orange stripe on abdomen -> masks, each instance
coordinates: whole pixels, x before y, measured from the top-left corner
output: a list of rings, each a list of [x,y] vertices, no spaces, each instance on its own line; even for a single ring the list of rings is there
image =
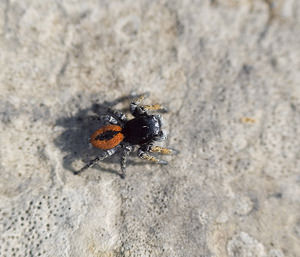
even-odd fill
[[[113,148],[122,142],[125,136],[121,133],[122,129],[120,126],[116,125],[107,125],[94,132],[91,137],[90,142],[93,146],[104,150],[112,149]]]

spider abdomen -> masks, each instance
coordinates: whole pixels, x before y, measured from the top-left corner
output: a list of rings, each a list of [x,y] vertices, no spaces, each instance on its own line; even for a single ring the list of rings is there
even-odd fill
[[[131,144],[137,145],[141,145],[146,143],[150,141],[160,134],[161,132],[161,124],[159,119],[154,115],[144,115],[146,116],[141,116],[128,121],[124,126],[123,131],[122,131],[124,135],[124,141],[125,141]]]
[[[113,148],[122,142],[124,138],[121,127],[117,125],[106,125],[93,133],[90,139],[90,143],[95,147],[105,150],[111,149]]]

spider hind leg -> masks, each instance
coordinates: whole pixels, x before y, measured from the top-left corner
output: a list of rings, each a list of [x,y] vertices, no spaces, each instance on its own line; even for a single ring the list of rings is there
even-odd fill
[[[125,178],[126,174],[126,165],[127,157],[132,150],[133,148],[130,146],[126,146],[123,150],[121,154],[120,164],[121,166],[121,172],[120,176],[123,180]]]
[[[93,166],[99,162],[114,154],[117,150],[117,147],[112,149],[106,150],[102,156],[98,156],[94,159],[89,161],[86,165],[79,170],[74,172],[75,175],[77,175],[81,173],[87,169]]]

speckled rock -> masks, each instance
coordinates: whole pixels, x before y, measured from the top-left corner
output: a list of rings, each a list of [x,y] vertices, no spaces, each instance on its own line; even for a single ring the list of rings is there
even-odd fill
[[[61,256],[84,257],[99,256],[220,257],[265,257],[300,256],[300,72],[300,2],[296,0],[222,0],[105,1],[69,1],[8,0],[0,2],[0,200],[0,256]],[[119,157],[115,156],[77,176],[72,173],[98,154],[99,150],[91,148],[88,143],[89,135],[101,125],[89,117],[106,112],[107,106],[126,111],[129,103],[125,98],[134,92],[151,92],[145,103],[162,103],[170,109],[163,117],[168,137],[163,144],[180,150],[180,155],[163,157],[170,162],[168,166],[149,165],[132,155],[129,160],[126,180],[119,178]]]

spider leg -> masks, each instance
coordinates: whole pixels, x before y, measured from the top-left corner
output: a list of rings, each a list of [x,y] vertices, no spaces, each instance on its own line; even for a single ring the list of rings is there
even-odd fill
[[[93,166],[99,162],[112,155],[117,151],[117,146],[116,148],[110,149],[104,152],[105,153],[101,156],[96,157],[95,159],[91,160],[83,167],[79,170],[74,172],[75,175],[77,175],[84,171],[85,170]]]
[[[139,116],[145,113],[146,113],[146,112],[142,106],[140,106],[140,104],[144,98],[144,95],[143,95],[139,97],[138,98],[131,102],[130,106],[130,110],[131,114],[135,117]]]
[[[163,165],[167,165],[168,163],[167,161],[163,160],[161,160],[153,156],[152,156],[146,152],[144,151],[140,148],[138,151],[138,157],[142,159],[146,160],[159,164]]]
[[[122,174],[121,172],[120,176],[123,180],[124,179],[126,174],[126,165],[127,157],[132,150],[133,148],[130,146],[126,146],[123,150],[121,156],[120,165],[121,163],[121,170]]]
[[[96,121],[95,120],[99,121],[103,123],[108,123],[116,125],[118,124],[117,118],[116,120],[113,116],[109,115],[102,115],[100,116],[92,116],[91,115],[90,120]]]
[[[148,94],[144,94],[140,96],[130,103],[130,111],[135,117],[146,113],[149,111],[159,110],[163,112],[167,112],[167,108],[159,104],[147,105],[141,105],[142,102],[147,95],[148,97]]]
[[[178,151],[174,149],[161,147],[159,146],[154,146],[152,144],[149,151],[152,152],[157,152],[163,154],[177,154],[178,152]]]
[[[143,108],[147,111],[149,111],[158,110],[162,112],[166,112],[168,111],[166,107],[161,105],[162,104],[155,104],[151,105],[144,105]]]
[[[109,108],[108,110],[111,115],[115,118],[116,118],[120,121],[122,122],[126,122],[127,120],[127,119],[126,115],[119,111],[115,110]]]
[[[158,134],[158,136],[157,134],[149,144],[148,142],[148,151],[150,150],[150,146],[153,146],[154,142],[158,141],[162,141],[166,139],[167,137],[166,133],[164,131],[160,131]]]
[[[97,120],[103,123],[108,123],[116,125],[120,124],[118,123],[123,123],[127,121],[127,119],[126,115],[119,111],[114,110],[110,109],[108,109],[108,112],[109,114],[97,116],[91,116],[90,119],[93,120]]]

